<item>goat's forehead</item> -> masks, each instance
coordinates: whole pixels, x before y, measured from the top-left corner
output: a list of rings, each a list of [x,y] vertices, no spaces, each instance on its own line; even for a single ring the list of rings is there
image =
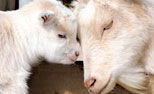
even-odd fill
[[[82,10],[80,14],[79,15],[79,23],[81,31],[81,32],[85,33],[83,32],[89,33],[85,35],[88,36],[89,34],[89,38],[91,34],[93,35],[97,35],[101,34],[99,33],[101,30],[102,29],[103,31],[103,27],[104,27],[110,23],[113,19],[114,16],[112,10],[111,12],[112,8],[111,10],[108,5],[103,6],[99,6],[95,5],[97,6],[89,6]],[[97,33],[99,34],[96,34]]]
[[[110,5],[106,4],[103,5],[95,2],[90,2],[84,7],[86,8],[81,9],[81,11],[79,13],[79,22],[82,23],[91,23],[91,20],[93,24],[94,22],[98,23],[95,21],[102,20],[102,22],[104,22],[110,18],[114,17],[113,16],[114,11],[112,7]]]
[[[65,17],[67,18],[62,18],[62,19],[59,24],[59,27],[58,27],[61,31],[62,32],[68,35],[68,36],[72,36],[76,35],[77,31],[77,23],[76,19],[73,18],[73,19],[69,17]]]

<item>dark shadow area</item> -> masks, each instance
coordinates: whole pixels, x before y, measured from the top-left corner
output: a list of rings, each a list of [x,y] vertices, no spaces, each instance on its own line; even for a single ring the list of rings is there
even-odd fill
[[[76,62],[76,64],[70,65],[53,64],[49,64],[45,62],[43,62],[38,66],[33,68],[33,73],[30,78],[29,83],[28,81],[30,89],[29,90],[30,94],[89,94],[87,90],[84,86],[83,81],[83,64],[81,60],[80,62]],[[112,91],[115,91],[108,94],[132,94],[121,87],[120,86],[116,86],[116,88]]]

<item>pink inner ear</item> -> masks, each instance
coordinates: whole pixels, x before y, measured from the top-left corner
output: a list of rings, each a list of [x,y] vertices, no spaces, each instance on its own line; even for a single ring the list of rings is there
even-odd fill
[[[49,18],[45,15],[41,17],[45,23],[48,19]]]

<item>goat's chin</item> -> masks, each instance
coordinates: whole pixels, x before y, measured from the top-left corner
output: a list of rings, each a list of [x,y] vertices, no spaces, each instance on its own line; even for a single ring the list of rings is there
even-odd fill
[[[104,87],[104,91],[102,88],[101,92],[97,93],[100,94],[107,94],[114,89],[114,88],[116,84],[114,80],[112,78],[111,80],[106,87],[105,89]]]
[[[129,91],[137,94],[147,94],[147,90],[149,82],[149,78],[146,74],[143,68],[141,67],[133,67],[135,68],[130,68],[122,74],[120,76],[118,80],[118,84],[122,86]]]
[[[63,59],[55,60],[51,61],[53,60],[46,60],[50,63],[63,64],[74,64],[75,60],[74,61],[67,59],[69,58],[65,58]]]

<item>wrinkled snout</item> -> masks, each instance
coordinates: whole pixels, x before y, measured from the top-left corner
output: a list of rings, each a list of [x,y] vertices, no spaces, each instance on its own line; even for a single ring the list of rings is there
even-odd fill
[[[97,88],[97,82],[96,78],[91,78],[87,80],[86,80],[84,84],[87,89],[88,89],[89,93],[93,94],[97,94],[98,93]]]
[[[72,45],[71,49],[69,51],[67,57],[71,63],[74,63],[78,58],[80,54],[80,47],[78,43],[77,44],[74,48],[74,45]]]
[[[75,51],[75,56],[78,57],[79,55],[79,51]]]
[[[94,94],[106,94],[111,90],[112,90],[115,84],[114,83],[114,79],[112,79],[112,73],[108,71],[104,71],[101,67],[98,67],[101,65],[95,66],[97,65],[89,65],[89,63],[85,62],[84,63],[84,70],[85,68],[84,73],[84,84],[87,89],[88,89],[89,93]],[[95,64],[97,64],[96,62]],[[107,69],[109,69],[108,67]]]
[[[110,78],[109,81],[105,82],[107,81],[103,81],[106,83],[104,84],[103,85],[101,81],[97,81],[97,79],[95,78],[91,78],[88,80],[84,82],[86,83],[84,83],[86,88],[88,89],[89,93],[94,94],[106,94],[106,89],[108,92],[107,88],[108,90],[108,86],[110,82]]]
[[[75,62],[77,59],[79,55],[79,51],[75,51],[72,56],[68,57],[70,61]]]
[[[88,80],[84,82],[86,83],[84,83],[86,88],[89,89],[95,85],[96,79],[95,78],[91,78]]]

